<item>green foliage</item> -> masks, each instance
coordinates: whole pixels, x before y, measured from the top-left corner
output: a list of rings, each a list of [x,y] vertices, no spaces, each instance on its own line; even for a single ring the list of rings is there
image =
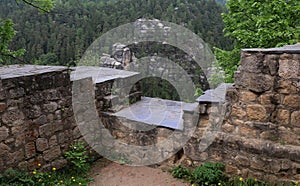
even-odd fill
[[[16,32],[13,27],[14,25],[11,19],[2,20],[2,18],[0,18],[0,65],[3,64],[10,64],[9,59],[14,58],[20,57],[20,56],[24,55],[24,54],[26,50],[24,49],[12,50],[9,46],[16,34]],[[38,9],[42,12],[48,12],[54,8],[54,4],[52,0],[16,0],[16,2],[22,2]]]
[[[50,12],[54,7],[54,2],[51,0],[15,0],[18,2],[22,2],[31,6],[35,8],[39,9],[40,12]]]
[[[234,81],[234,73],[237,69],[240,63],[240,49],[236,48],[230,51],[220,50],[222,49],[215,48],[215,50],[214,52],[215,56],[218,61],[217,67],[218,66],[220,66],[225,73],[224,82],[229,83],[233,83]],[[212,76],[218,76],[218,71],[217,73]]]
[[[229,13],[223,13],[222,15],[225,25],[226,35],[236,39],[236,46],[240,48],[249,47],[249,48],[264,47],[272,47],[296,43],[300,38],[300,23],[299,19],[300,15],[300,0],[266,0],[262,1],[252,0],[228,0],[226,4]]]
[[[88,158],[87,151],[83,143],[81,142],[77,142],[70,146],[70,150],[65,153],[66,159],[70,161],[75,167],[78,172],[86,172],[90,167],[89,163],[88,162]]]
[[[213,163],[207,162],[203,164],[195,169],[192,176],[193,180],[193,182],[199,185],[210,185],[210,186],[214,185],[218,185],[218,183],[222,183],[226,178],[224,172],[223,173],[224,168],[224,164],[218,163]]]
[[[217,185],[227,180],[223,171],[224,167],[224,164],[219,163],[215,163],[207,162],[199,166],[194,170],[190,170],[186,168],[179,165],[179,166],[174,167],[171,171],[172,176],[176,178],[183,179],[188,181],[191,183],[203,186],[206,185]]]
[[[193,170],[184,167],[180,165],[175,167],[170,171],[173,177],[180,179],[183,179],[193,184],[191,185],[194,186],[266,186],[275,185],[264,182],[260,181],[255,178],[244,179],[241,177],[236,177],[230,178],[225,175],[224,170],[225,166],[221,163],[215,163],[207,162],[197,167]],[[289,186],[296,186],[300,184],[297,182],[293,182],[289,184],[291,185]],[[283,184],[275,184],[278,185],[278,186]]]
[[[33,185],[34,183],[33,179],[32,179],[28,173],[27,173],[16,171],[12,169],[7,169],[0,177],[0,186],[20,185]]]
[[[192,173],[194,173],[190,170],[180,165],[179,166],[175,166],[171,171],[171,175],[174,177],[179,179],[183,179],[189,181],[193,181],[191,180],[192,178]]]
[[[228,82],[232,82],[234,72],[239,64],[240,58],[239,51],[243,48],[265,48],[276,47],[290,44],[294,44],[300,41],[300,0],[265,0],[261,1],[253,0],[228,0],[226,5],[228,12],[222,14],[225,25],[225,35],[235,39],[235,45],[233,50],[229,51],[218,49],[215,50],[215,54],[220,66],[224,68],[227,74],[226,81]]]
[[[55,168],[52,168],[52,171],[46,172],[39,171],[35,170],[30,173],[26,172],[17,171],[10,169],[9,169],[3,173],[0,177],[0,186],[46,186],[50,185],[51,186],[58,185],[71,186],[78,185],[87,186],[92,180],[89,178],[84,174],[79,173],[71,169],[63,169],[58,171],[57,172]]]
[[[15,58],[20,56],[24,54],[25,50],[24,49],[20,49],[15,51],[10,49],[9,46],[10,43],[16,34],[16,32],[13,28],[13,23],[11,19],[2,20],[0,17],[0,65],[4,63],[7,60],[12,57]]]
[[[203,94],[203,90],[201,88],[197,87],[195,91],[195,92],[194,96],[197,97],[201,96]]]
[[[16,3],[10,0],[4,0],[0,5],[0,17],[10,18],[16,23],[15,28],[18,32],[11,45],[11,49],[16,50],[17,47],[23,48],[27,51],[24,56],[24,61],[28,64],[40,59],[41,54],[54,53],[58,59],[59,65],[74,65],[74,61],[79,60],[90,44],[97,38],[106,32],[120,25],[136,21],[139,18],[154,18],[175,23],[181,25],[185,26],[197,34],[211,46],[215,46],[224,49],[232,49],[232,41],[224,36],[222,33],[224,26],[221,15],[224,10],[224,6],[212,0],[167,0],[163,2],[159,0],[151,0],[146,2],[142,0],[107,1],[97,0],[90,0],[92,1],[80,0],[76,1],[72,0],[54,0],[55,8],[48,14],[39,14],[37,10],[29,6],[24,6],[24,3]],[[49,4],[49,0],[26,0],[37,4],[51,8]],[[45,2],[45,4],[38,4],[38,2]]]

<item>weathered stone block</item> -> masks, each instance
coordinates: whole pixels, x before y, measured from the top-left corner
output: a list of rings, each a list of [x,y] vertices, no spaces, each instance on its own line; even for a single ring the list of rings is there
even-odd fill
[[[244,73],[239,72],[236,72],[235,75],[235,85],[239,88],[247,89],[251,91],[259,93],[264,92],[269,90],[273,87],[274,83],[274,77],[271,76],[266,74],[261,74],[242,72]]]
[[[225,172],[228,174],[237,175],[239,171],[239,169],[237,167],[227,164],[225,166]]]
[[[300,127],[300,111],[296,111],[292,113],[291,118],[291,124],[296,126]]]
[[[288,95],[284,97],[283,104],[285,106],[295,108],[300,108],[300,96],[296,95]]]
[[[231,116],[236,117],[241,119],[245,117],[247,115],[246,111],[243,110],[245,109],[241,109],[243,108],[236,106],[234,106],[232,107]]]
[[[257,95],[252,92],[248,91],[241,91],[240,94],[240,101],[247,102],[254,102],[256,100],[257,96]]]
[[[55,135],[53,136],[51,136],[49,140],[49,146],[52,147],[57,145],[58,144],[57,140],[57,136]]]
[[[11,99],[19,98],[24,96],[25,94],[25,93],[24,89],[20,87],[21,88],[17,88],[9,90],[9,94],[8,94]]]
[[[298,86],[298,82],[291,80],[278,80],[280,81],[276,81],[275,84],[276,89],[279,93],[286,94],[295,94],[299,91],[300,85],[300,83]]]
[[[13,164],[21,161],[24,160],[25,156],[23,155],[25,155],[23,149],[21,149],[17,151],[12,153],[9,153],[9,157],[10,157],[7,163],[8,164]]]
[[[289,59],[280,59],[279,62],[279,76],[287,79],[290,78],[299,78],[300,65],[300,61],[298,60],[294,60],[291,58]]]
[[[44,104],[43,107],[46,112],[53,113],[58,109],[58,104],[56,102],[52,102],[48,104]]]
[[[36,145],[37,151],[43,152],[45,150],[49,148],[48,141],[46,138],[39,138],[37,139],[36,140]]]
[[[55,146],[50,149],[43,152],[43,156],[44,160],[48,161],[52,161],[53,160],[61,155],[61,150],[59,146]]]
[[[34,142],[30,142],[26,144],[25,147],[25,157],[28,159],[34,157],[36,153],[35,144]]]
[[[11,147],[9,147],[3,143],[0,143],[0,157],[6,154],[8,154],[11,149],[9,148]]]
[[[23,133],[21,133],[17,135],[16,138],[15,142],[15,146],[18,147],[25,144],[25,134]]]
[[[18,122],[16,121],[21,121],[25,119],[25,117],[23,113],[24,112],[22,112],[19,110],[10,110],[6,112],[2,115],[2,120],[4,124],[6,124],[10,126],[12,124]],[[21,122],[20,124],[22,124]]]
[[[0,104],[0,113],[5,111],[6,109],[6,103],[2,102]]]
[[[255,121],[262,121],[262,122],[266,120],[267,118],[267,112],[265,108],[261,105],[257,104],[252,104],[254,105],[248,105],[246,110],[248,118]]]
[[[248,157],[241,155],[237,155],[235,158],[235,159],[240,165],[245,166],[249,166],[250,165],[250,161],[249,161]]]
[[[279,55],[266,55],[264,60],[264,64],[269,67],[270,74],[273,75],[277,74],[279,66],[279,62],[278,64],[279,59]]]
[[[228,133],[232,133],[234,131],[235,127],[234,126],[229,124],[230,123],[225,123],[227,124],[222,125],[222,131]]]
[[[53,130],[52,127],[53,129],[53,124],[46,124],[39,127],[39,133],[41,137],[51,136],[49,135],[51,135]]]
[[[262,94],[259,98],[261,104],[264,105],[269,105],[273,104],[278,105],[280,102],[280,96],[279,94],[275,94],[270,93],[266,94]]]
[[[246,127],[240,127],[238,128],[238,132],[241,136],[250,137],[257,137],[257,131],[253,129]]]
[[[0,142],[6,140],[6,139],[9,135],[9,129],[5,127],[0,127]]]
[[[242,51],[241,60],[240,70],[245,72],[258,73],[268,72],[268,66],[267,66],[263,63],[264,55],[260,53],[254,53],[256,54],[243,52]]]
[[[282,124],[286,125],[289,124],[290,116],[290,112],[289,110],[281,109],[277,109],[274,113],[273,111],[272,117],[274,118],[273,121],[274,122],[278,124]]]

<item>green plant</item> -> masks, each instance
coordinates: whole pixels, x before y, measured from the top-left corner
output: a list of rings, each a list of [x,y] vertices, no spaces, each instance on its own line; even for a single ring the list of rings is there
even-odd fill
[[[88,162],[88,158],[87,151],[83,143],[81,142],[76,142],[70,146],[70,150],[65,153],[66,159],[70,161],[76,168],[77,171],[82,172],[86,172],[90,167],[89,163]]]
[[[183,179],[189,181],[191,180],[192,176],[192,171],[180,165],[178,166],[176,166],[170,171],[172,176],[176,178]]]
[[[197,87],[195,91],[195,92],[194,96],[197,97],[201,96],[203,94],[203,90],[201,88]]]
[[[9,169],[3,173],[0,177],[0,186],[52,186],[57,185],[72,186],[82,185],[83,186],[88,186],[88,183],[92,181],[92,180],[85,175],[74,170],[66,168],[65,169],[57,170],[54,166],[51,171],[46,172],[35,170],[30,173],[28,172],[23,172],[10,169]]]
[[[0,177],[0,185],[2,186],[19,185],[33,185],[34,183],[34,182],[28,174],[28,173],[16,171],[12,169],[7,169]]]
[[[224,182],[226,179],[226,177],[223,171],[224,169],[224,164],[220,163],[215,163],[207,162],[203,164],[195,169],[192,175],[193,176],[192,178],[193,182],[199,185],[217,185],[220,183]]]

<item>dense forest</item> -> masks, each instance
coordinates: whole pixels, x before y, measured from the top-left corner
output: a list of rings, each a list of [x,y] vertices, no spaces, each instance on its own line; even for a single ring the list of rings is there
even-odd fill
[[[222,20],[221,13],[225,11],[224,0],[167,0],[163,1],[159,0],[55,0],[55,8],[49,13],[40,14],[37,9],[12,0],[2,0],[0,6],[0,18],[9,18],[13,20],[17,34],[14,38],[11,44],[11,49],[16,50],[22,48],[26,49],[25,55],[17,60],[5,61],[6,64],[23,62],[27,63],[61,65],[74,65],[80,58],[89,45],[97,38],[106,32],[120,25],[135,21],[139,18],[154,18],[179,24],[188,28],[197,34],[212,47],[216,47],[227,50],[232,49],[232,41],[223,35],[224,24]]]

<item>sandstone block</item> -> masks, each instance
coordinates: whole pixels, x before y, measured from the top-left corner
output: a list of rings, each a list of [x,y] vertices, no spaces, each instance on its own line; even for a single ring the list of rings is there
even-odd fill
[[[1,102],[0,105],[0,113],[5,111],[6,109],[6,103]]]
[[[265,74],[261,74],[242,72],[244,73],[238,72],[235,75],[235,85],[239,88],[247,89],[251,91],[259,93],[264,92],[269,90],[273,87],[274,83],[274,79],[272,76]]]
[[[274,94],[270,93],[272,94],[262,94],[259,98],[261,104],[263,105],[278,104],[280,103],[280,95],[278,94]]]
[[[248,91],[241,91],[240,94],[240,101],[247,102],[254,102],[256,100],[257,96],[257,95],[252,92]]]
[[[239,131],[238,129],[240,135],[242,136],[249,137],[257,137],[257,131],[250,128],[244,127],[239,127]]]
[[[266,66],[263,62],[263,60],[264,56],[260,53],[255,53],[255,54],[243,52],[241,57],[241,61],[240,70],[243,71],[257,73],[261,73],[269,71],[267,70],[268,66]]]
[[[296,108],[300,108],[300,96],[296,95],[287,95],[289,96],[285,96],[283,101],[283,105],[289,107]]]
[[[289,110],[281,109],[277,109],[272,115],[274,119],[273,122],[277,123],[278,124],[282,124],[286,125],[289,124],[290,115],[290,111]]]
[[[50,149],[45,151],[44,150],[43,156],[44,160],[49,161],[53,160],[61,155],[61,150],[59,146],[55,146]]]
[[[48,141],[46,138],[38,138],[36,141],[36,145],[37,151],[43,152],[45,150],[49,148]]]
[[[269,67],[269,70],[271,75],[275,75],[278,71],[279,63],[278,64],[279,59],[279,55],[266,55],[264,60],[264,64]]]
[[[52,136],[51,136],[49,140],[49,146],[52,147],[57,145],[58,144],[57,137],[56,135]]]
[[[23,88],[17,88],[9,90],[9,97],[13,99],[16,98],[23,97],[25,94],[25,92]]]
[[[299,60],[287,59],[280,59],[279,62],[279,76],[287,79],[288,78],[299,78],[300,65],[300,61]]]
[[[6,112],[2,115],[2,119],[3,123],[9,125],[9,126],[19,121],[20,121],[24,120],[25,116],[24,116],[23,112],[22,112],[19,110],[10,110]],[[21,122],[20,124],[22,124]]]
[[[12,164],[17,163],[21,161],[25,158],[23,149],[21,149],[13,153],[9,153],[9,157],[10,157],[7,163],[8,164]]]
[[[246,111],[243,110],[245,109],[241,109],[243,108],[236,106],[234,106],[232,107],[231,116],[236,117],[241,119],[245,117],[247,115]]]
[[[44,104],[43,106],[44,110],[50,113],[54,113],[58,108],[58,104],[55,102],[51,102],[48,104]]]
[[[25,146],[25,157],[28,159],[34,157],[36,153],[35,144],[34,142],[29,142],[31,143],[27,143]]]
[[[249,166],[250,164],[248,157],[240,155],[237,155],[235,158],[235,159],[240,165],[245,166]]]
[[[46,124],[39,127],[39,133],[41,137],[43,137],[50,136],[53,132],[53,124]]]
[[[227,124],[222,125],[222,131],[223,131],[227,133],[232,133],[234,131],[235,127],[234,126],[227,123]]]
[[[0,127],[0,142],[6,140],[6,139],[9,135],[9,129],[5,127]]]
[[[300,127],[300,111],[296,111],[292,113],[291,118],[291,124],[296,126]]]
[[[3,143],[0,143],[0,157],[4,155],[9,153],[10,149],[8,146]]]
[[[262,121],[262,122],[266,120],[267,118],[267,112],[265,108],[265,107],[262,106],[258,104],[254,104],[252,105],[248,105],[246,110],[248,118],[255,121]]]
[[[239,170],[237,167],[230,165],[226,164],[228,165],[225,165],[225,171],[227,174],[231,174],[236,175],[238,174]]]
[[[279,80],[279,81],[275,83],[276,90],[280,93],[285,94],[296,94],[299,89],[300,84],[299,86],[297,83],[297,82],[290,80]]]

